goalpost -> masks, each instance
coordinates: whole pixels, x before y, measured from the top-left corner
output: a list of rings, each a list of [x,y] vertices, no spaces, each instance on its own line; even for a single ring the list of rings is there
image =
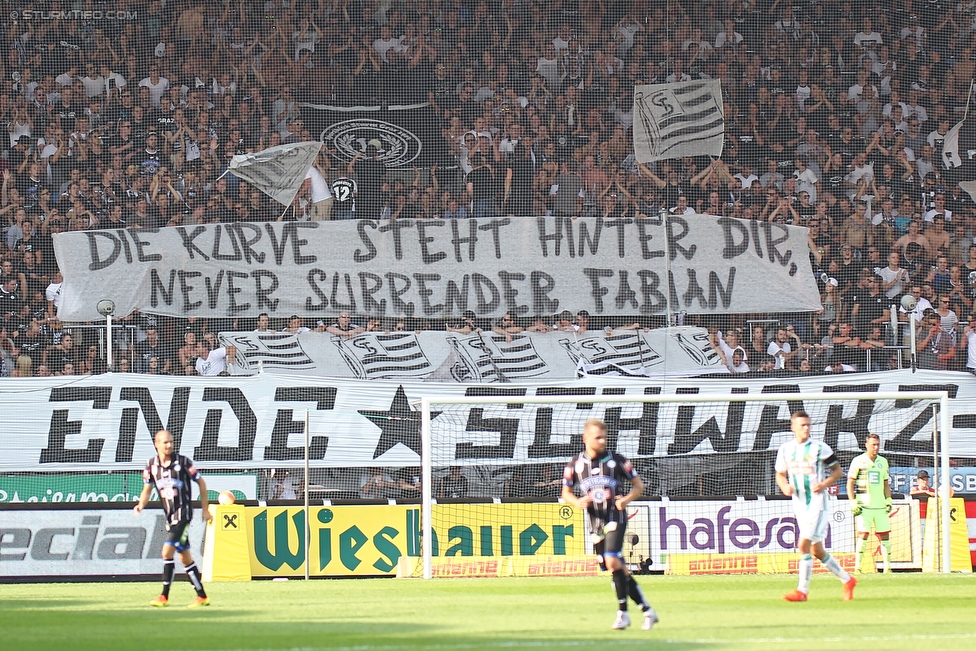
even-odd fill
[[[734,506],[748,503],[742,496],[773,506],[764,498],[779,495],[772,463],[779,445],[793,437],[789,429],[790,413],[803,409],[811,415],[811,438],[828,442],[840,458],[845,475],[837,483],[839,494],[846,498],[847,472],[851,459],[864,451],[864,437],[872,432],[881,435],[881,457],[903,459],[890,465],[912,466],[930,462],[937,471],[941,496],[948,492],[951,426],[947,391],[927,391],[660,395],[656,387],[635,386],[642,394],[578,395],[527,396],[520,391],[493,390],[493,395],[421,398],[422,473],[421,552],[424,579],[433,577],[434,555],[472,554],[479,542],[489,555],[499,556],[490,508],[477,509],[453,499],[436,499],[464,476],[465,496],[500,505],[527,501],[539,491],[525,489],[523,470],[542,468],[543,478],[561,480],[562,467],[569,458],[582,450],[581,433],[585,420],[597,417],[608,424],[608,448],[632,459],[647,484],[643,497],[660,498],[659,522],[648,516],[642,535],[652,538],[657,552],[675,535],[682,550],[707,549],[714,527],[688,531],[687,523],[667,519],[664,505],[681,505],[669,500],[676,496],[727,497]],[[729,521],[728,510],[716,519],[718,535],[727,535],[731,549],[753,540],[776,538],[782,552],[795,541],[768,522],[764,533],[749,519]],[[936,556],[941,572],[950,572],[950,500],[938,498],[941,547]],[[508,527],[499,555],[515,555],[512,526]],[[547,532],[528,533],[526,540],[532,554]],[[845,499],[833,516],[835,524],[850,512]],[[632,553],[641,538],[628,528]],[[472,512],[481,512],[484,522],[472,521]],[[853,537],[853,525],[848,521],[845,531]]]

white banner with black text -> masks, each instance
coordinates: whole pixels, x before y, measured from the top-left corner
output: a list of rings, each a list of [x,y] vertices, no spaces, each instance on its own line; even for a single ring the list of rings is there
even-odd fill
[[[951,397],[950,454],[971,457],[976,446],[976,379],[969,373],[892,371],[879,373],[803,377],[648,380],[596,377],[564,382],[524,382],[494,386],[317,378],[298,374],[203,378],[113,374],[76,378],[0,379],[0,409],[5,423],[0,438],[0,472],[140,470],[153,454],[152,435],[164,427],[173,433],[177,449],[204,469],[274,468],[304,459],[304,415],[309,410],[310,435],[309,454],[313,467],[419,466],[421,414],[417,403],[423,396],[432,397],[432,435],[435,465],[502,465],[563,462],[582,449],[581,430],[587,418],[602,418],[607,424],[610,447],[631,458],[774,451],[790,437],[790,411],[804,407],[812,415],[813,435],[839,450],[859,451],[868,432],[880,434],[883,453],[932,454],[933,411],[920,401],[843,401],[840,396],[826,401],[684,403],[521,404],[517,398],[539,396],[656,395],[813,392],[832,397],[843,391],[947,390]],[[500,402],[492,405],[436,405],[437,397],[497,396]]]
[[[64,277],[59,317],[66,322],[102,319],[95,306],[102,299],[114,300],[116,314],[125,315],[137,310],[178,317],[290,316],[329,317],[346,310],[362,315],[433,318],[457,317],[470,308],[480,317],[552,315],[562,310],[587,310],[594,315],[663,315],[670,310],[701,314],[801,311],[821,309],[821,302],[809,260],[807,228],[705,215],[654,217],[575,219],[555,217],[437,220],[241,223],[170,227],[157,230],[96,230],[55,235],[56,256]]]

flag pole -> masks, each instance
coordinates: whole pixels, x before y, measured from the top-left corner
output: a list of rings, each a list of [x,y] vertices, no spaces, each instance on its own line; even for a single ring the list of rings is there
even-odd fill
[[[956,156],[960,161],[960,167],[964,167],[968,162],[968,169],[969,181],[960,175],[956,175],[954,178],[959,188],[966,192],[974,199],[976,199],[976,178],[973,178],[973,158],[971,158],[971,149],[967,149],[966,153],[967,159],[963,161],[959,151],[959,142],[958,144],[959,133],[965,124],[969,114],[970,110],[973,93],[976,82],[976,76],[970,78],[970,84],[967,99],[966,106],[962,120],[951,129],[949,133],[955,130],[955,136]],[[949,165],[945,152],[945,145],[943,145],[943,164],[950,168],[950,171],[954,171],[955,167]],[[967,130],[967,134],[971,133]]]
[[[306,408],[304,422],[304,513],[304,547],[305,551],[304,566],[304,578],[307,582],[310,577],[310,561],[311,557],[310,550],[310,505],[309,498],[310,482],[309,459],[309,442],[310,438],[309,415],[309,410]]]
[[[666,206],[662,205],[660,212],[661,221],[665,231],[665,240],[667,244],[665,252],[665,260],[666,270],[665,285],[667,294],[666,305],[666,327],[669,331],[672,326],[672,316],[673,310],[671,302],[671,279],[670,256],[670,243],[668,240],[668,224],[667,222],[669,214]]]
[[[963,121],[965,121],[968,116],[969,111],[970,107],[970,102],[972,97],[974,85],[974,80],[976,80],[976,77],[972,77],[970,83],[970,85],[968,93],[967,98],[966,108],[964,112]]]

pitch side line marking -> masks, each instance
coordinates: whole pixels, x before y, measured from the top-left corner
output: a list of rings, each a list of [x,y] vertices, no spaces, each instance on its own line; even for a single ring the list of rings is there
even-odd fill
[[[754,638],[662,638],[646,637],[646,640],[662,643],[691,644],[772,644],[821,642],[825,643],[895,641],[922,641],[968,639],[976,639],[976,633],[961,633],[941,635],[926,635],[916,634],[900,636],[896,635],[884,636],[843,636],[792,638],[782,637]],[[624,640],[565,640],[543,641],[502,641],[495,643],[488,641],[476,644],[424,645],[425,649],[474,649],[490,647],[495,648],[528,648],[547,647],[570,648],[585,646],[591,646],[596,643],[602,646],[611,646],[634,645],[635,639]],[[418,648],[418,645],[356,645],[337,647],[297,647],[285,649],[235,649],[231,651],[398,651]]]

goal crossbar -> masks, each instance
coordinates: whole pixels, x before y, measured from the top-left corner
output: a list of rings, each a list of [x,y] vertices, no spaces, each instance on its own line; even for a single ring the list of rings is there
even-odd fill
[[[620,403],[653,403],[672,402],[695,403],[730,401],[774,402],[823,401],[833,398],[847,401],[912,400],[930,400],[939,402],[939,467],[940,475],[939,492],[948,498],[950,483],[949,445],[951,421],[948,407],[949,395],[948,391],[902,391],[891,392],[724,394],[716,393],[678,394],[640,394],[529,396],[463,396],[423,397],[418,401],[422,412],[421,425],[422,477],[423,492],[422,509],[422,542],[423,578],[432,578],[432,546],[433,536],[432,517],[433,493],[430,488],[433,481],[431,405],[463,404],[468,405],[502,404],[507,405],[541,404]],[[951,538],[947,533],[941,537],[941,567],[943,573],[951,573]],[[949,499],[939,499],[942,532],[948,532],[951,514]]]

